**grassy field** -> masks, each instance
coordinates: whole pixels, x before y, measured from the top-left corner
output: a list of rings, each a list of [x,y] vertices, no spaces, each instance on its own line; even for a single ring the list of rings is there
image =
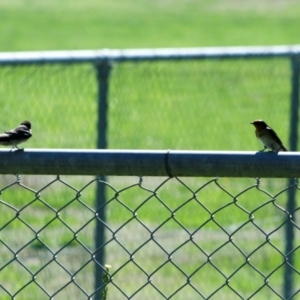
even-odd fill
[[[283,238],[285,213],[272,203],[270,196],[255,188],[256,179],[220,179],[207,184],[210,178],[188,178],[174,179],[164,182],[166,178],[144,178],[141,188],[137,177],[125,178],[110,177],[109,182],[115,189],[107,188],[107,224],[113,233],[107,228],[106,262],[111,264],[115,283],[129,296],[147,281],[146,273],[151,275],[154,284],[167,296],[186,284],[188,276],[192,281],[171,299],[198,299],[198,289],[206,298],[226,282],[225,277],[230,278],[230,284],[219,291],[210,299],[240,299],[229,287],[235,288],[242,297],[247,298],[264,285],[265,276],[270,280],[269,285],[281,294],[283,267],[273,274],[273,270],[283,262],[284,243]],[[288,59],[273,59],[161,62],[153,64],[148,62],[115,64],[112,69],[109,100],[109,148],[130,149],[256,150],[261,148],[249,123],[255,118],[264,118],[277,131],[287,146],[289,135],[290,67]],[[103,2],[88,0],[84,2],[58,1],[0,1],[0,51],[75,49],[183,47],[290,44],[299,44],[300,6],[296,1],[275,1],[270,8],[269,1],[238,2],[234,1],[144,1],[137,6],[134,0]],[[83,188],[92,178],[62,177],[62,181],[55,180],[55,176],[21,176],[24,187],[17,184],[4,188],[15,181],[15,176],[1,176],[1,202],[0,237],[2,244],[0,266],[0,284],[12,295],[36,276],[38,283],[58,299],[87,299],[72,281],[62,292],[57,290],[70,281],[70,274],[76,274],[76,282],[90,295],[93,291],[93,265],[88,249],[93,253],[95,183]],[[25,146],[29,148],[96,148],[97,90],[94,66],[87,64],[81,65],[6,66],[0,68],[0,101],[3,114],[0,131],[10,129],[24,119],[31,119],[33,126],[33,137]],[[261,187],[276,196],[276,203],[282,207],[286,205],[286,194],[278,194],[286,185],[286,180],[262,180]],[[18,294],[16,299],[50,299],[47,295],[32,282]],[[135,299],[161,299],[161,295],[149,283]],[[278,299],[266,285],[255,299]],[[125,299],[114,285],[109,285],[109,299]],[[120,268],[130,257],[121,244],[133,255],[135,260]],[[0,291],[0,299],[11,299],[2,287]],[[172,254],[172,260],[161,267],[169,257],[161,248]],[[295,253],[295,268],[300,268]],[[146,227],[154,233],[154,241]],[[44,189],[45,185],[53,180],[53,184]],[[254,186],[248,192],[242,192],[250,186]],[[13,256],[17,251],[19,263]],[[76,273],[86,263],[84,270]],[[52,257],[56,253],[58,262]],[[234,242],[228,242],[231,235]],[[75,188],[70,188],[64,180]]]
[[[215,0],[211,1],[179,0],[172,1],[166,0],[143,1],[138,4],[134,0],[114,1],[109,3],[90,0],[83,2],[67,0],[63,2],[57,0],[51,1],[43,1],[33,0],[28,3],[23,0],[18,0],[11,2],[7,0],[0,0],[0,24],[1,28],[0,51],[66,49],[111,48],[180,47],[215,46],[292,44],[299,43],[298,27],[299,23],[299,3],[294,0],[285,1],[281,0],[274,1],[271,6],[268,0],[255,0],[250,3],[243,1],[227,1]]]

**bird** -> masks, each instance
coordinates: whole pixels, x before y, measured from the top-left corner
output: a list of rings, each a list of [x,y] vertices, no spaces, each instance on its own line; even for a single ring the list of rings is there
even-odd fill
[[[262,120],[256,120],[250,123],[250,124],[254,125],[256,130],[255,131],[256,137],[263,143],[264,147],[265,148],[259,151],[263,152],[268,148],[272,150],[270,152],[288,151],[285,147],[280,139],[274,130],[270,127]]]
[[[7,146],[12,146],[12,151],[15,147],[18,150],[25,150],[23,149],[18,148],[18,144],[25,142],[32,136],[31,129],[31,124],[30,122],[26,120],[27,121],[23,121],[20,125],[15,128],[0,134],[0,145]]]

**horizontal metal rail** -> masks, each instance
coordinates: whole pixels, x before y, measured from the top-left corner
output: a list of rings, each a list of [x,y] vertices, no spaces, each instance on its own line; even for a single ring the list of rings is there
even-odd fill
[[[162,150],[155,151],[145,150],[86,150],[77,149],[73,150],[67,149],[26,149],[23,151],[10,151],[6,149],[0,149],[0,174],[33,174],[56,175],[119,175],[123,176],[127,175],[160,176],[192,176],[215,177],[258,177],[281,178],[296,178],[300,177],[300,152],[284,152],[274,153],[226,151],[184,151]]]
[[[288,57],[300,54],[300,45],[295,45],[291,46],[286,45],[282,46],[275,46],[221,47],[187,48],[137,49],[126,49],[122,50],[116,49],[88,50],[60,51],[10,52],[4,52],[0,53],[0,65],[27,64],[63,63],[80,62],[97,62],[106,60],[123,62],[121,61],[156,60],[168,60],[191,59],[202,59],[211,58],[209,59],[232,58],[271,57]]]

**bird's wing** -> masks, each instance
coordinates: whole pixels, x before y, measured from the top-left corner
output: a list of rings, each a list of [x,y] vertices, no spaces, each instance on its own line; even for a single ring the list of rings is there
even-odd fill
[[[6,133],[2,133],[1,135],[0,133],[0,142],[9,142],[11,140],[11,136],[10,135]]]
[[[282,146],[282,142],[276,133],[272,128],[268,127],[267,126],[267,131],[268,129],[270,133],[276,142],[277,143]]]
[[[8,139],[21,139],[28,138],[32,136],[31,132],[24,126],[20,126],[16,128],[5,132],[1,135],[5,136],[3,135],[7,136]]]

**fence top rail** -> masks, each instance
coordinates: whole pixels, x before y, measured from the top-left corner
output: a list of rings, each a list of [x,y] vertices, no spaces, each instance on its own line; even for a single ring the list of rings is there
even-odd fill
[[[204,177],[257,177],[280,178],[300,178],[300,152],[284,152],[274,153],[227,151],[190,151],[156,150],[114,150],[60,149],[26,149],[22,151],[12,151],[5,149],[0,149],[0,174],[27,174],[60,175],[93,175],[146,176],[191,176],[195,177],[199,176]]]
[[[219,58],[240,58],[263,57],[286,57],[296,55],[300,55],[300,45],[283,45],[281,46],[250,46],[228,47],[216,47],[194,48],[179,48],[145,49],[123,49],[125,50],[115,49],[87,50],[61,51],[46,51],[24,52],[0,52],[0,65],[27,64],[41,64],[81,62],[122,61],[164,60],[192,59]]]

